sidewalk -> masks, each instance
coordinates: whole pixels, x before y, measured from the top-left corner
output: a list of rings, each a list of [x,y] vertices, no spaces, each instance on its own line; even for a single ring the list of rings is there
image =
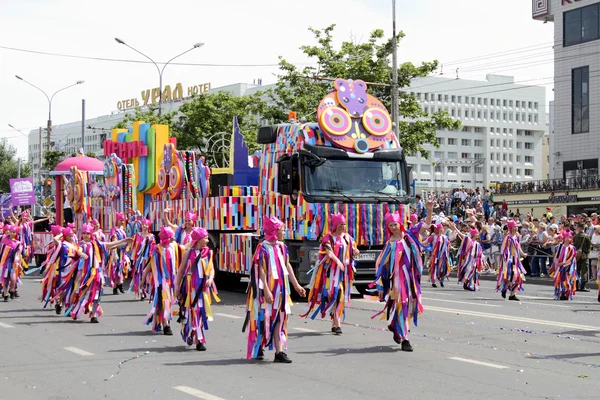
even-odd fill
[[[525,284],[532,284],[548,286],[553,286],[554,284],[551,278],[547,277],[543,278],[537,277],[531,277],[525,276],[526,281]],[[493,274],[482,274],[478,275],[480,280],[489,281],[497,281],[497,275]],[[585,287],[591,291],[598,291],[598,286],[596,281],[590,282],[589,281]]]

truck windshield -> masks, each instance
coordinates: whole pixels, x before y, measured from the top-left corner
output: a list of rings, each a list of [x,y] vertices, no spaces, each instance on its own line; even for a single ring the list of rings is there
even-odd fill
[[[319,196],[332,196],[339,195],[343,197],[375,197],[388,198],[392,196],[407,196],[407,192],[403,182],[400,162],[381,161],[375,160],[335,160],[327,159],[323,165],[316,167],[304,165],[305,183],[304,187],[306,195]]]

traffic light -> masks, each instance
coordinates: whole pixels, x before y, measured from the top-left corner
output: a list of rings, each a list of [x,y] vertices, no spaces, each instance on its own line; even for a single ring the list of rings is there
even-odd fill
[[[48,197],[52,195],[52,180],[50,179],[46,179],[43,186],[43,195],[44,197]]]

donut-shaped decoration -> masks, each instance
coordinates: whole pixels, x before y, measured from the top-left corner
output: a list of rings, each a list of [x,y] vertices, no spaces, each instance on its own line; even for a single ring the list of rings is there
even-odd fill
[[[115,164],[112,162],[111,161],[108,165],[109,175],[109,177],[111,177],[115,176]]]
[[[368,142],[364,139],[359,139],[355,141],[354,146],[354,150],[358,153],[362,154],[367,152],[368,151],[370,147]]]
[[[373,135],[378,136],[385,136],[391,131],[392,127],[392,122],[390,117],[387,111],[380,109],[374,108],[370,108],[363,114],[362,121],[363,125],[368,132]]]
[[[107,163],[104,164],[103,173],[104,177],[107,178],[110,176],[109,173],[109,167]]]
[[[126,223],[126,233],[127,237],[131,237],[135,234],[134,229],[131,223]]]
[[[73,196],[74,198],[72,203],[75,213],[79,213],[83,212],[84,196],[85,189],[83,180],[78,173],[75,177],[75,182],[73,190]]]
[[[167,172],[164,166],[161,166],[158,172],[158,184],[161,191],[165,191],[167,188],[168,181],[168,177]]]
[[[331,107],[324,111],[321,115],[319,120],[321,124],[321,126],[325,127],[330,134],[338,136],[342,136],[349,132],[351,128],[352,123],[350,115],[343,109],[339,107]]]
[[[71,182],[68,182],[66,188],[66,193],[68,201],[72,204],[74,199],[73,187]]]
[[[178,161],[170,168],[169,177],[169,182],[168,189],[171,199],[177,199],[181,194],[183,187],[182,165],[180,161]]]

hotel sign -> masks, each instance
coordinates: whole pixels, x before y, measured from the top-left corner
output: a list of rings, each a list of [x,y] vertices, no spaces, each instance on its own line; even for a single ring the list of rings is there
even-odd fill
[[[163,88],[162,99],[163,103],[185,99],[197,94],[207,93],[211,88],[211,83],[202,83],[197,85],[189,86],[185,92],[182,83],[178,83],[171,88],[171,85],[167,85]],[[141,107],[157,103],[160,98],[160,88],[156,87],[157,88],[148,89],[141,91],[141,99],[135,98],[122,100],[117,102],[117,109],[120,111],[137,107]]]

